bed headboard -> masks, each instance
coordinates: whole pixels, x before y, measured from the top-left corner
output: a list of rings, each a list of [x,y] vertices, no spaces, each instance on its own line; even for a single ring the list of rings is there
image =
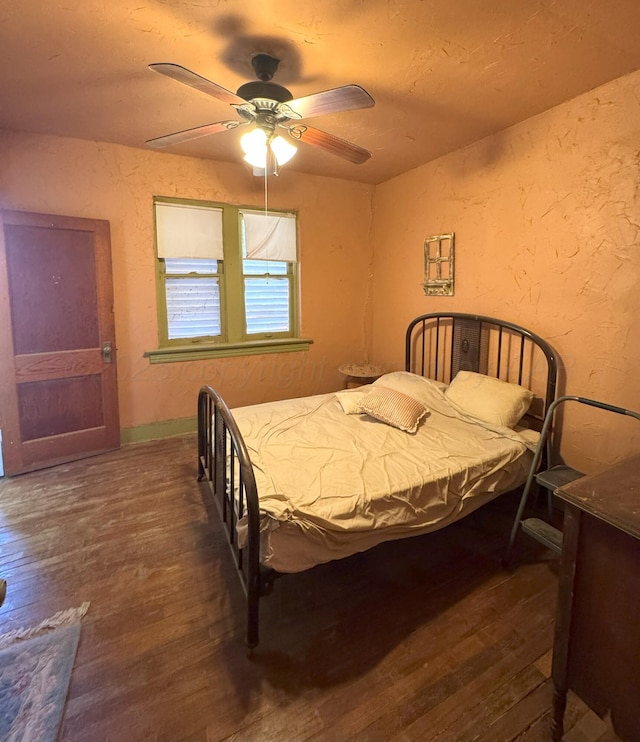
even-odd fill
[[[448,383],[453,379],[460,369],[481,373],[524,386],[534,392],[535,396],[529,416],[542,421],[549,406],[556,396],[557,362],[555,352],[546,341],[534,333],[511,322],[483,316],[461,313],[432,313],[422,315],[411,321],[406,332],[405,369],[417,374]]]

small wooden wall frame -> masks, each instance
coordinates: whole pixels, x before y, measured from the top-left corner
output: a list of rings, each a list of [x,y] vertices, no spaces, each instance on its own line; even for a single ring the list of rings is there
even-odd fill
[[[424,244],[424,281],[423,286],[425,295],[432,296],[453,296],[455,285],[455,233],[451,233],[436,235],[426,238]]]

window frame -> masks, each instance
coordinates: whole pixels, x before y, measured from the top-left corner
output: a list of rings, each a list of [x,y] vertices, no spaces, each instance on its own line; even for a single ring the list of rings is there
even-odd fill
[[[157,363],[205,358],[307,350],[312,340],[300,337],[299,317],[300,307],[299,264],[287,261],[287,276],[289,283],[289,320],[290,328],[288,332],[247,333],[241,230],[242,212],[259,212],[260,208],[202,200],[154,196],[153,200],[154,238],[154,250],[158,328],[158,349],[144,353],[151,363]],[[219,262],[217,274],[201,274],[203,278],[219,277],[221,336],[190,338],[169,338],[166,295],[166,279],[173,276],[166,271],[165,258],[158,258],[155,206],[159,203],[181,204],[222,209],[224,260]],[[298,233],[298,216],[296,210],[268,209],[270,214],[294,214],[296,219],[296,251],[299,256]],[[182,274],[184,278],[195,274]]]

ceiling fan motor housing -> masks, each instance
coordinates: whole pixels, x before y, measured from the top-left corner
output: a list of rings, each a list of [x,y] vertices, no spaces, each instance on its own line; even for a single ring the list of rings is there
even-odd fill
[[[242,98],[249,101],[259,99],[266,99],[281,102],[285,102],[293,99],[293,95],[287,89],[280,85],[272,82],[253,81],[243,84],[237,91],[237,95]]]
[[[248,101],[267,100],[279,102],[285,102],[293,99],[293,95],[284,87],[271,81],[278,67],[280,60],[267,54],[262,53],[252,56],[251,63],[253,68],[259,81],[253,81],[242,85],[237,91],[237,95]]]

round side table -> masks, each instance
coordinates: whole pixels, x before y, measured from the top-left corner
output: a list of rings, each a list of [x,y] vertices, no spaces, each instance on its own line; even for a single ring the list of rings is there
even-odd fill
[[[344,384],[345,388],[352,388],[371,383],[384,374],[383,367],[365,363],[347,363],[340,366],[338,369],[345,379]]]

